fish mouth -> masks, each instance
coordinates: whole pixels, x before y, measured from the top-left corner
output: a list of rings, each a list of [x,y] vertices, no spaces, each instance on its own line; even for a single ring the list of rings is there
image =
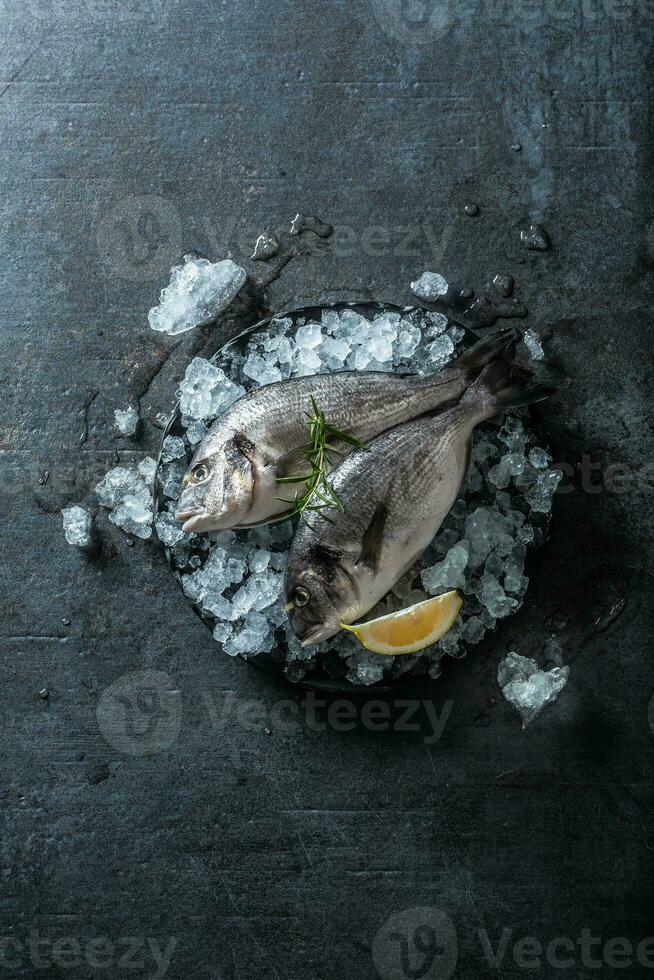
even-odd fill
[[[301,646],[304,648],[315,645],[332,636],[338,631],[338,627],[334,628],[323,624],[318,624],[309,627],[300,634],[296,634]]]
[[[192,510],[177,510],[175,513],[175,519],[182,522],[182,531],[189,533],[196,532],[210,531],[214,529],[214,523],[210,517],[206,515],[204,511]]]

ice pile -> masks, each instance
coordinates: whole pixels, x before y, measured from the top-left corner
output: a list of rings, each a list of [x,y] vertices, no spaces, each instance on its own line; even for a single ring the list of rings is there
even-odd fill
[[[172,268],[170,284],[161,291],[159,305],[149,310],[148,319],[152,330],[174,335],[211,322],[230,305],[245,283],[246,271],[229,259],[213,263],[206,259],[185,255],[183,265]]]
[[[417,281],[410,284],[411,291],[421,299],[428,302],[432,302],[438,299],[447,293],[449,286],[443,276],[437,273],[426,271]]]
[[[544,360],[545,354],[540,339],[534,330],[530,328],[524,332],[523,341],[532,359],[540,361]]]
[[[153,496],[152,487],[156,466],[155,460],[147,456],[135,469],[119,466],[109,471],[95,489],[99,504],[110,510],[109,519],[124,530],[142,539],[148,539],[152,533],[153,509]]]
[[[533,659],[521,656],[511,651],[499,664],[497,678],[504,697],[517,709],[523,719],[523,729],[534,720],[544,707],[554,701],[566,685],[569,674],[569,666],[556,666],[549,670],[541,670]]]
[[[67,543],[82,549],[86,549],[90,548],[92,544],[93,520],[91,513],[80,506],[73,506],[62,509],[63,525],[64,532]]]
[[[204,421],[214,419],[245,393],[245,389],[228,378],[223,370],[205,359],[196,356],[189,365],[179,389],[180,399],[180,409],[183,419],[183,424],[188,427],[192,421]]]
[[[291,533],[289,525],[283,524],[255,530],[247,535],[227,531],[214,534],[208,556],[202,567],[182,576],[182,587],[190,600],[217,620],[213,637],[220,642],[227,654],[249,656],[273,650],[278,645],[274,630],[285,627],[286,618],[281,601],[286,553]]]
[[[443,314],[417,310],[404,314],[388,310],[370,319],[353,309],[347,308],[340,312],[325,310],[319,323],[284,317],[272,320],[266,331],[252,335],[243,354],[235,347],[214,364],[195,357],[181,386],[181,410],[186,425],[192,419],[213,418],[250,388],[294,377],[343,370],[366,370],[371,371],[414,370],[417,374],[436,370],[449,360],[464,335],[463,328],[451,325]]]
[[[231,655],[251,656],[266,651],[283,662],[287,676],[297,682],[307,674],[347,678],[357,685],[368,685],[405,673],[438,675],[443,655],[459,657],[522,604],[529,583],[524,568],[528,549],[542,543],[561,472],[551,468],[551,458],[537,444],[525,416],[509,415],[501,426],[491,422],[475,432],[468,478],[457,501],[425,555],[369,616],[379,615],[456,587],[465,600],[457,624],[439,643],[423,653],[395,658],[370,655],[348,634],[340,634],[318,648],[302,648],[290,633],[280,597],[285,556],[293,529],[289,524],[205,536],[184,535],[175,528],[172,512],[184,472],[207,423],[245,391],[281,378],[346,369],[425,372],[436,370],[462,352],[463,331],[441,314],[419,310],[379,312],[370,319],[351,307],[323,311],[319,322],[290,316],[273,320],[239,346],[233,345],[210,362],[195,357],[180,388],[182,417],[166,440],[157,484],[169,503],[157,515],[157,533],[170,548],[187,594],[212,624],[214,635]],[[183,441],[186,455],[178,455]]]
[[[115,425],[121,435],[128,437],[134,435],[137,429],[139,421],[139,414],[131,405],[126,409],[116,409],[114,412]]]

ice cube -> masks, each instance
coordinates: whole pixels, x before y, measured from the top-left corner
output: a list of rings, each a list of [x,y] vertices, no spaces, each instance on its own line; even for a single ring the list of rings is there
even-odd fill
[[[127,494],[116,504],[109,515],[109,520],[127,532],[146,540],[152,535],[153,503],[151,491],[143,485],[138,490]]]
[[[461,540],[450,549],[443,561],[429,568],[423,570],[421,576],[423,585],[428,592],[433,595],[444,591],[463,588],[466,581],[465,572],[471,547],[468,541]]]
[[[503,618],[511,614],[518,604],[516,600],[506,595],[499,581],[495,577],[484,574],[480,581],[480,587],[477,593],[478,598],[488,610],[495,619]]]
[[[152,330],[175,335],[213,321],[229,306],[243,286],[246,279],[245,271],[229,259],[213,263],[206,259],[185,256],[184,265],[172,268],[170,284],[162,290],[159,305],[149,310],[148,319]]]
[[[318,352],[326,367],[332,370],[341,370],[351,350],[350,345],[345,339],[339,338],[333,338],[328,336],[323,339]]]
[[[160,459],[161,463],[169,462],[186,456],[186,448],[183,438],[170,435],[163,440]]]
[[[114,412],[115,425],[121,435],[128,437],[134,435],[138,427],[139,421],[139,416],[138,411],[131,406],[125,409],[116,409]]]
[[[425,315],[426,324],[425,335],[428,339],[433,339],[444,334],[448,328],[449,322],[448,317],[441,313],[430,312]]]
[[[552,499],[563,476],[562,472],[558,470],[543,470],[538,473],[537,481],[527,490],[526,495],[529,505],[534,512],[547,513],[552,509]]]
[[[92,546],[93,530],[93,518],[90,512],[80,506],[76,505],[62,509],[63,523],[63,529],[67,543],[82,549],[88,549]]]
[[[499,665],[497,674],[498,682],[504,696],[518,711],[523,719],[523,729],[534,720],[544,707],[555,700],[566,685],[569,675],[569,667],[555,667],[548,671],[540,670],[533,659],[521,656],[512,651]]]
[[[233,605],[243,616],[251,611],[262,611],[270,606],[279,599],[283,585],[283,575],[269,571],[250,576],[233,597]]]
[[[541,469],[546,468],[551,460],[551,456],[541,448],[536,447],[530,450],[528,458],[530,463],[537,469]]]
[[[434,367],[439,367],[445,364],[451,357],[454,352],[454,345],[450,337],[446,335],[442,335],[425,347],[425,352]]]
[[[255,548],[248,561],[251,573],[262,573],[267,569],[270,563],[271,553],[264,548]]]
[[[524,472],[526,463],[524,455],[520,452],[512,452],[502,457],[498,463],[489,470],[488,475],[488,479],[499,488],[506,488],[509,484],[511,477],[515,477],[520,475]]]
[[[527,439],[521,420],[515,416],[508,415],[499,433],[500,440],[506,444],[510,452],[522,452],[524,455],[524,449]]]
[[[526,330],[523,336],[523,341],[532,359],[540,361],[544,360],[545,354],[539,338],[532,328]]]
[[[400,331],[395,346],[395,355],[398,360],[408,360],[414,353],[418,347],[422,338],[422,333],[419,327],[413,324],[407,323],[406,327]]]
[[[495,549],[500,556],[505,556],[511,553],[513,546],[513,526],[511,521],[504,515],[488,507],[479,507],[466,517],[464,536],[470,543],[470,551],[469,560],[472,567],[477,567],[483,564],[491,550]]]
[[[233,635],[233,627],[231,623],[227,622],[218,622],[213,631],[213,638],[220,643],[223,644]]]
[[[238,633],[231,636],[227,641],[224,648],[230,656],[243,655],[243,656],[254,655],[272,650],[275,644],[266,616],[259,612],[252,612],[245,618],[242,630]]]
[[[201,442],[207,434],[208,429],[204,422],[200,420],[195,420],[190,423],[186,430],[186,437],[191,445],[195,445]]]
[[[183,416],[187,421],[212,419],[225,410],[235,401],[245,394],[244,388],[227,377],[222,369],[217,367],[202,357],[195,357],[186,369],[185,376],[180,386],[180,409]]]
[[[357,350],[354,357],[354,369],[362,371],[368,368],[370,361],[370,351],[366,348],[362,347]]]
[[[526,544],[532,543],[534,540],[534,530],[532,526],[525,524],[518,530],[517,535],[518,540]]]
[[[321,327],[318,323],[311,322],[298,328],[295,335],[295,340],[296,346],[300,349],[313,349],[319,347],[323,339],[322,334]]]
[[[147,487],[153,487],[157,465],[155,460],[151,457],[147,456],[138,463],[137,470],[143,481]]]
[[[263,357],[254,353],[250,353],[243,368],[243,375],[251,378],[261,385],[271,384],[282,380],[282,375],[280,369],[275,364]]]
[[[296,355],[295,372],[296,376],[305,376],[312,375],[319,371],[322,365],[321,359],[317,351],[311,348],[299,348]]]
[[[461,635],[463,640],[472,645],[478,643],[486,633],[486,628],[480,617],[472,615],[465,621]]]
[[[165,545],[171,547],[186,537],[179,522],[174,517],[170,512],[162,511],[155,518],[154,524],[157,535],[160,541]]]
[[[449,287],[447,282],[443,276],[437,273],[426,271],[417,281],[410,284],[411,291],[422,300],[429,302],[433,302],[446,294]]]
[[[187,465],[185,460],[175,460],[161,466],[158,471],[158,482],[162,489],[164,496],[170,499],[178,499],[181,493],[183,479],[186,473]]]
[[[346,676],[353,684],[358,685],[369,686],[383,680],[384,663],[382,658],[365,650],[360,648],[357,652],[348,658],[349,669]]]

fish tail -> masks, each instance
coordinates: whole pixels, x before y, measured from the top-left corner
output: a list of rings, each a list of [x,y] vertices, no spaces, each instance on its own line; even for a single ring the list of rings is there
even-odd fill
[[[537,381],[530,372],[504,359],[500,358],[488,364],[464,395],[460,404],[464,405],[477,405],[483,418],[491,418],[498,413],[525,406],[541,401],[549,397],[558,390],[554,387]]]
[[[510,326],[496,331],[468,348],[450,367],[459,369],[472,380],[476,378],[485,367],[503,357],[511,360],[516,345],[521,336],[519,331],[514,327]]]

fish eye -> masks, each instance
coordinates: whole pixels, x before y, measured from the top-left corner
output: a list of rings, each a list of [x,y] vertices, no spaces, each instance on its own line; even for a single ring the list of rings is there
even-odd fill
[[[201,483],[207,480],[210,474],[209,466],[205,463],[200,463],[192,469],[191,473],[192,483]]]
[[[311,601],[311,593],[305,587],[297,587],[293,593],[293,601],[296,607],[304,607]]]

